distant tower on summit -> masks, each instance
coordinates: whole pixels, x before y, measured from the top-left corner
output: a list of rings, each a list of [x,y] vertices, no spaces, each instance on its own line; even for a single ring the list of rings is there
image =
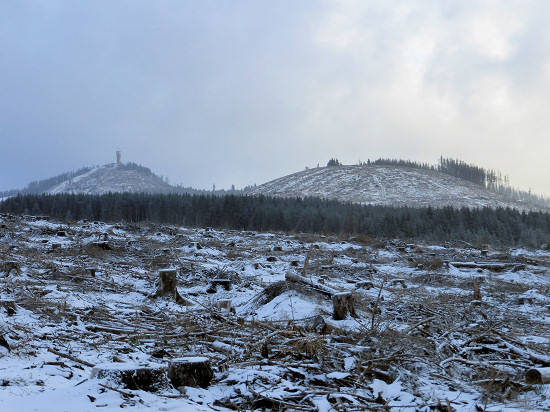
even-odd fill
[[[121,151],[119,150],[116,151],[117,165],[121,165]]]

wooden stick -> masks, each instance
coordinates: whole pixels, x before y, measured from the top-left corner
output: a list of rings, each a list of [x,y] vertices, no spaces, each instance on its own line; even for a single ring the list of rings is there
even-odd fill
[[[431,321],[436,319],[438,317],[434,316],[433,316],[426,319],[420,321],[408,328],[405,332],[409,334],[415,329],[420,326]]]
[[[48,352],[50,352],[58,356],[69,359],[73,361],[90,367],[94,367],[95,365],[85,361],[79,359],[73,356],[59,352],[52,348],[48,348]]]
[[[111,387],[100,383],[98,383],[98,385],[106,389],[108,389],[119,393],[125,396],[132,397],[136,396],[135,394],[123,391],[116,388]]]

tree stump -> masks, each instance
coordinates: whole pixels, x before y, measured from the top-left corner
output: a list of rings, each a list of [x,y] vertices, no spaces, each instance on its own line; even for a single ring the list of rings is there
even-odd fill
[[[190,244],[190,248],[193,248],[199,250],[203,249],[203,246],[199,243],[201,242],[191,242]]]
[[[8,316],[12,316],[13,315],[17,312],[17,306],[14,300],[0,300],[0,307],[2,307],[6,309]]]
[[[473,300],[476,301],[481,301],[482,299],[481,291],[480,288],[480,284],[478,280],[476,279],[474,279],[473,284],[474,293],[473,294]]]
[[[223,286],[226,291],[227,291],[231,290],[232,286],[231,280],[229,279],[213,279],[208,289],[207,290],[208,293],[216,293],[217,291],[217,287],[219,286]]]
[[[332,299],[333,305],[333,320],[344,320],[349,312],[350,316],[357,318],[357,314],[355,310],[355,300],[353,294],[349,292],[341,292],[333,295]]]
[[[155,392],[169,388],[170,384],[166,374],[166,366],[159,364],[140,365],[133,363],[106,363],[95,366],[92,370],[90,379],[105,379],[114,382],[123,389],[138,390],[142,390],[150,392]]]
[[[368,290],[372,288],[374,288],[374,284],[370,281],[360,281],[356,283],[356,288],[358,289],[363,288]]]
[[[192,305],[192,303],[183,298],[179,293],[177,289],[177,269],[160,269],[159,272],[159,276],[157,286],[157,291],[156,296],[169,296],[175,299],[177,303],[185,305]]]
[[[396,287],[400,284],[401,288],[407,288],[407,285],[405,279],[394,279],[389,282],[389,287]]]
[[[62,244],[60,243],[52,243],[51,246],[51,251],[57,250],[62,248]]]
[[[92,242],[93,247],[94,247],[100,250],[112,250],[111,246],[110,245],[107,241],[98,241],[96,242]]]
[[[218,309],[230,311],[234,310],[232,303],[232,300],[224,299],[222,299],[218,301],[217,304]]]
[[[168,368],[168,377],[175,388],[185,386],[200,387],[204,389],[208,387],[214,375],[210,361],[207,357],[187,357],[185,358],[179,358],[169,361]]]
[[[531,385],[536,384],[550,384],[550,366],[545,368],[534,368],[527,371],[526,376],[526,383]]]
[[[10,275],[12,271],[15,271],[17,275],[21,274],[21,268],[19,263],[15,261],[5,261],[2,266],[2,270],[6,273],[6,277]]]

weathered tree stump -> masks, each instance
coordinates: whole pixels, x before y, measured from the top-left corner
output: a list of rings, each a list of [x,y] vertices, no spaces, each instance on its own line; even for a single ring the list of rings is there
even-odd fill
[[[223,286],[226,291],[227,291],[231,290],[232,286],[231,280],[229,279],[213,279],[208,289],[207,290],[208,293],[216,293],[217,291],[217,287],[219,286]]]
[[[17,306],[14,300],[0,300],[0,307],[2,307],[6,309],[8,316],[12,316],[13,315],[17,312]]]
[[[92,245],[96,248],[100,250],[112,250],[112,248],[108,242],[106,241],[96,241],[98,242],[93,242]]]
[[[190,248],[193,248],[199,250],[203,249],[203,246],[199,243],[201,242],[191,242],[190,244]]]
[[[232,300],[224,299],[222,299],[218,301],[217,304],[218,309],[230,311],[233,309]]]
[[[534,368],[527,371],[526,376],[526,384],[550,384],[550,367],[545,368]]]
[[[357,318],[357,314],[355,310],[355,300],[353,294],[349,292],[341,292],[333,295],[332,299],[333,305],[333,320],[344,320],[349,312],[350,316]]]
[[[306,326],[307,330],[321,334],[325,334],[329,333],[333,329],[330,325],[326,323],[325,319],[321,315],[317,315],[307,323],[306,322]]]
[[[138,390],[142,390],[150,392],[155,392],[169,388],[170,384],[166,374],[166,366],[159,364],[142,365],[131,363],[108,363],[95,366],[92,370],[90,379],[105,379],[114,382],[123,389]]]
[[[17,275],[21,274],[21,268],[19,263],[15,261],[5,261],[2,265],[2,270],[6,275],[6,277],[10,275],[12,271],[15,271]]]
[[[177,289],[177,269],[160,269],[159,272],[159,276],[157,286],[157,291],[156,296],[168,296],[173,298],[177,303],[185,305],[192,305],[192,303],[183,298],[179,293]]]
[[[369,290],[370,289],[374,287],[374,284],[370,281],[359,281],[355,285],[357,289],[361,289],[361,288]]]
[[[389,287],[396,287],[399,285],[403,288],[407,288],[407,285],[405,279],[392,279],[389,283]]]
[[[478,280],[476,279],[474,279],[473,284],[473,291],[474,289],[473,296],[473,300],[476,301],[481,301],[482,299],[481,291],[480,288],[480,284]]]
[[[188,357],[184,358],[179,358],[169,361],[168,368],[168,377],[175,388],[179,388],[183,386],[200,387],[206,389],[209,385],[214,375],[209,358],[205,357]]]

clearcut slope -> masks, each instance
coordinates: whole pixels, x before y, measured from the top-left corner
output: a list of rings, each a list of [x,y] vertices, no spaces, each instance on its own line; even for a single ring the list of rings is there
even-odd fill
[[[251,189],[248,193],[284,197],[304,197],[309,196],[333,199],[345,202],[368,204],[417,207],[438,207],[451,206],[457,208],[508,207],[523,210],[541,210],[539,206],[516,200],[503,194],[492,191],[470,182],[436,171],[397,166],[359,165],[335,166],[310,169],[279,178]]]
[[[44,192],[50,194],[63,193],[103,194],[111,192],[164,193],[174,192],[175,188],[162,180],[148,169],[144,167],[133,165],[129,166],[123,165],[109,164],[104,166],[94,168],[90,171],[58,184]]]

